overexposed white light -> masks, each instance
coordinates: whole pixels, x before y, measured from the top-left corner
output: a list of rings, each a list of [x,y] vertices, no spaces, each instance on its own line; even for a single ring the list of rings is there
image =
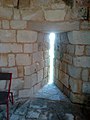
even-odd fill
[[[53,76],[54,78],[53,73],[53,69],[54,71],[53,66],[54,53],[54,45],[55,37],[55,33],[50,33],[49,37],[50,41],[50,48],[49,52],[50,58],[50,73],[49,80],[48,84],[52,84],[53,82]]]

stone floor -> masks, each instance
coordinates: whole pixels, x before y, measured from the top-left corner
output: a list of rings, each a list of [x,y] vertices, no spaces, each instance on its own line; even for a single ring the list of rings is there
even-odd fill
[[[52,84],[53,85],[47,85],[40,90],[34,97],[27,100],[23,99],[20,100],[20,99],[16,101],[14,105],[12,107],[11,105],[10,114],[10,120],[86,120],[84,116],[82,115],[81,110],[79,105],[75,105],[70,102],[66,96],[65,97],[61,91],[59,91],[59,90],[56,86]],[[0,111],[0,120],[6,120],[5,116],[4,107],[1,106]]]

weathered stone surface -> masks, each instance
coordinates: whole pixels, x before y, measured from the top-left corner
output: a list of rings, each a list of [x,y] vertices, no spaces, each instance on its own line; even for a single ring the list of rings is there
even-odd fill
[[[11,28],[14,29],[25,29],[27,25],[26,21],[20,20],[12,20],[10,23]]]
[[[75,46],[70,44],[68,44],[67,47],[67,53],[72,54],[74,54],[75,48]]]
[[[31,64],[33,65],[27,66],[24,67],[25,73],[25,75],[30,75],[36,72],[37,71],[36,66],[36,64]]]
[[[33,95],[33,89],[26,89],[24,90],[19,90],[19,98],[23,98],[32,97]]]
[[[42,68],[39,72],[38,70],[38,82],[42,81],[43,79],[43,70]]]
[[[25,76],[24,79],[24,88],[26,88],[30,89],[32,87],[32,83],[31,76]]]
[[[25,30],[21,30],[23,31],[18,31],[17,34],[17,40],[18,42],[27,43],[31,43],[36,42],[37,38],[37,32]]]
[[[17,78],[17,67],[14,67],[10,68],[2,68],[2,72],[11,72],[12,74],[12,78]]]
[[[88,81],[89,77],[89,74],[88,69],[83,69],[82,72],[82,80],[84,81]]]
[[[60,21],[64,20],[64,19],[66,12],[63,8],[62,10],[45,10],[45,14],[44,12],[45,16],[45,19],[48,21]]]
[[[68,32],[69,43],[70,42],[72,44],[80,44],[83,45],[81,44],[85,45],[89,44],[90,46],[90,32],[88,31],[74,31],[72,32]]]
[[[33,48],[33,52],[39,51],[38,50],[38,44],[36,43],[34,43]]]
[[[79,30],[79,21],[64,22],[51,22],[47,21],[49,22],[45,21],[43,22],[29,21],[28,24],[28,29],[43,32],[41,31],[46,32],[50,32],[54,31],[59,32],[63,32],[64,31],[65,32],[66,31]]]
[[[45,67],[44,70],[44,78],[47,77],[48,73],[48,67]]]
[[[82,57],[74,57],[73,60],[74,65],[78,67],[90,67],[90,57],[84,56],[80,56]]]
[[[8,57],[8,65],[11,66],[15,66],[15,55],[13,54],[9,54]]]
[[[5,6],[12,7],[13,5],[13,0],[3,0],[3,5]]]
[[[33,51],[33,44],[24,44],[24,53],[32,53]]]
[[[0,57],[0,66],[7,66],[8,63],[7,58],[7,54],[1,54]]]
[[[17,67],[18,71],[18,75],[19,77],[23,77],[24,75],[24,70],[23,66],[19,66]]]
[[[83,82],[83,84],[82,89],[83,93],[87,93],[90,94],[90,82]]]
[[[41,83],[39,83],[35,85],[33,89],[34,94],[38,92],[37,91],[41,89]]]
[[[90,46],[86,46],[86,55],[90,55]]]
[[[35,86],[38,82],[38,77],[37,73],[35,73],[31,75],[32,85],[33,86]]]
[[[15,31],[16,30],[0,30],[0,42],[16,42],[15,33],[16,35]]]
[[[81,93],[82,83],[82,81],[81,80],[77,80],[70,77],[69,81],[70,85],[70,90],[71,88],[72,92],[77,93]]]
[[[12,80],[11,89],[14,90],[18,90],[23,88],[24,81],[20,78],[16,79],[14,79]]]
[[[16,64],[19,65],[30,65],[31,63],[31,57],[27,54],[17,54],[16,57]]]
[[[0,7],[0,18],[11,19],[13,14],[12,8],[6,8]]]
[[[0,53],[10,53],[11,52],[10,48],[10,44],[6,44],[0,43]]]
[[[13,53],[19,53],[23,52],[23,49],[22,44],[20,44],[14,43],[10,45],[11,51]]]
[[[41,52],[37,51],[39,52],[33,53],[33,63],[38,62],[42,60],[43,60],[43,51],[39,51]]]
[[[68,65],[68,74],[74,78],[75,78],[78,79],[76,78],[80,79],[81,77],[81,68],[78,68],[71,65]]]
[[[3,20],[2,23],[2,28],[5,29],[9,29],[10,28],[9,23],[9,21],[7,20]]]
[[[71,64],[72,64],[72,60],[73,60],[72,56],[68,54],[64,54],[64,56],[63,60],[68,63]]]
[[[14,17],[13,15],[14,19],[15,20],[20,20],[20,11],[18,9],[14,9]]]
[[[84,46],[76,45],[75,51],[75,55],[83,55],[84,53]]]

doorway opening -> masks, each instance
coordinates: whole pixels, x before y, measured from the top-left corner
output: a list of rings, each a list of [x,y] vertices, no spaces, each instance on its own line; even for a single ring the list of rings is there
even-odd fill
[[[50,41],[50,47],[49,51],[50,61],[50,69],[49,80],[48,84],[52,84],[54,80],[54,47],[55,37],[55,33],[50,33],[49,37]]]

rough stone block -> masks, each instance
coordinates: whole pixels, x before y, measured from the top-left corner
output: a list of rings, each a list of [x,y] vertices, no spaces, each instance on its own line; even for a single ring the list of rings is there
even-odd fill
[[[38,45],[39,44],[35,43],[33,45],[33,52],[37,52],[38,50]]]
[[[6,44],[0,43],[0,53],[10,53],[11,52],[10,48],[10,44]]]
[[[44,60],[37,62],[36,63],[36,70],[39,70],[44,68]]]
[[[20,20],[12,20],[10,23],[11,28],[14,29],[25,29],[27,25],[26,21]]]
[[[45,19],[48,21],[60,21],[64,20],[64,18],[66,14],[66,13],[65,9],[61,9],[63,10],[45,10],[44,15],[45,13]]]
[[[15,55],[13,54],[9,54],[8,57],[8,65],[11,66],[15,66]]]
[[[16,42],[16,34],[15,30],[0,30],[0,42]]]
[[[17,78],[19,79],[14,79],[12,80],[11,89],[14,90],[19,90],[23,88],[24,82],[21,78]]]
[[[30,65],[31,63],[31,57],[27,54],[17,54],[16,57],[16,64],[19,65]]]
[[[68,44],[67,47],[67,53],[72,54],[74,54],[75,48],[75,46],[70,44]]]
[[[25,75],[30,75],[36,72],[37,68],[36,70],[36,64],[31,64],[33,65],[27,66],[24,67]]]
[[[11,19],[13,14],[13,12],[12,8],[7,8],[9,7],[5,8],[7,7],[0,7],[0,18]]]
[[[74,57],[73,60],[74,65],[78,67],[90,67],[90,57],[84,56],[80,56],[82,57]]]
[[[39,72],[38,70],[38,82],[42,81],[43,79],[43,70],[42,68]]]
[[[19,90],[19,98],[24,98],[29,97],[33,97],[33,88],[29,89]]]
[[[0,66],[2,67],[3,66],[7,66],[8,65],[7,54],[1,54],[0,57]]]
[[[82,72],[82,80],[84,81],[88,81],[89,77],[89,73],[88,69],[83,69]]]
[[[72,32],[68,32],[69,43],[70,42],[71,44],[75,44],[88,45],[86,44],[90,45],[90,32],[88,31],[74,31]]]
[[[17,67],[18,71],[18,75],[19,77],[23,77],[24,75],[24,70],[23,66],[19,66]]]
[[[13,0],[3,0],[3,5],[6,6],[10,7],[13,6]]]
[[[43,51],[39,51],[35,53],[33,53],[33,63],[38,62],[42,60],[43,60]]]
[[[85,48],[86,51],[86,55],[90,55],[90,46],[86,46],[86,50]]]
[[[16,20],[20,20],[20,13],[18,9],[14,9],[14,19]]]
[[[70,77],[69,81],[70,85],[70,88],[73,93],[81,93],[82,83],[82,81],[81,80],[77,80]]]
[[[64,56],[63,60],[68,63],[71,64],[72,64],[72,60],[73,60],[72,56],[68,54],[64,54]]]
[[[84,46],[76,45],[75,51],[75,55],[83,55],[84,53]]]
[[[12,74],[12,78],[17,78],[17,67],[14,67],[10,68],[2,68],[2,72],[11,72]]]
[[[44,77],[45,79],[48,75],[48,67],[45,67],[44,70]]]
[[[75,67],[71,65],[68,65],[68,74],[74,78],[75,78],[78,79],[76,78],[80,79],[81,77],[81,68]]]
[[[31,88],[33,86],[32,83],[31,76],[25,76],[24,79],[24,88]]]
[[[31,76],[32,83],[32,86],[35,86],[38,82],[38,77],[37,73],[33,74]]]
[[[11,51],[13,53],[19,53],[23,52],[22,45],[23,44],[18,44],[14,43],[10,45]]]
[[[20,30],[22,31],[18,31],[17,34],[17,40],[18,42],[27,43],[31,43],[36,42],[37,38],[37,32],[25,30]]]
[[[2,28],[5,29],[9,29],[10,28],[9,23],[9,21],[7,20],[3,20],[2,23]]]
[[[33,51],[33,44],[24,44],[24,53],[32,53]]]
[[[82,90],[84,94],[85,93],[90,94],[90,82],[83,82]]]

